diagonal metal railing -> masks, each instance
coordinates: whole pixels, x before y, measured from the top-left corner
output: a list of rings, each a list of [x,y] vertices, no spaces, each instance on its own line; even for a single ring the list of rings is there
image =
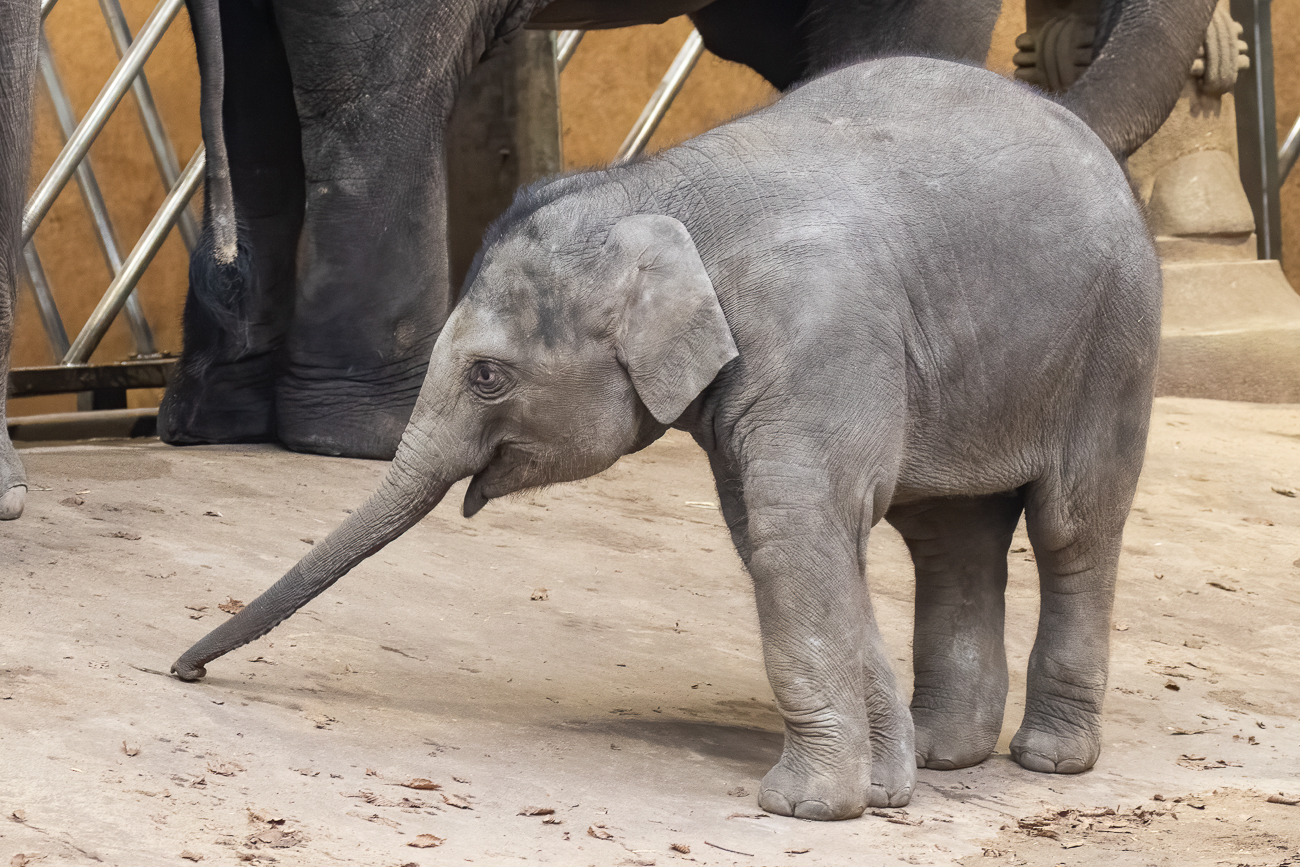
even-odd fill
[[[78,118],[43,30],[40,47],[40,73],[63,139],[62,149],[29,198],[23,217],[23,262],[26,280],[56,365],[48,368],[19,368],[11,372],[10,396],[164,386],[174,361],[159,356],[152,331],[134,287],[174,227],[190,251],[198,242],[199,226],[188,205],[204,180],[205,154],[201,145],[182,170],[150,89],[143,66],[179,14],[185,0],[160,0],[138,34],[132,35],[119,0],[97,0],[119,61],[83,117]],[[125,255],[91,160],[90,149],[128,91],[132,92],[143,129],[167,195],[142,235]],[[113,279],[78,334],[70,339],[34,239],[59,194],[75,178],[99,248]],[[634,159],[643,151],[704,51],[699,32],[692,31],[613,160],[616,165]],[[136,348],[132,362],[92,366],[89,360],[119,313],[124,313]],[[585,34],[576,30],[556,34],[557,69],[564,70]],[[43,22],[58,0],[41,0],[41,17]]]
[[[198,243],[199,225],[187,206],[203,179],[204,153],[201,145],[183,172],[142,68],[178,16],[185,0],[160,0],[138,34],[133,36],[119,0],[97,0],[119,62],[83,117],[78,119],[42,27],[39,56],[41,77],[63,140],[62,149],[31,195],[23,214],[23,263],[26,281],[35,301],[36,311],[57,364],[55,368],[24,368],[11,371],[10,395],[17,396],[110,388],[153,387],[165,384],[172,361],[159,356],[152,329],[135,292],[136,284],[174,226],[190,251]],[[70,340],[34,238],[55,200],[74,177],[99,248],[113,279],[97,306],[74,339]],[[125,252],[93,167],[90,149],[128,91],[132,92],[146,140],[167,195],[153,219],[129,252]],[[136,349],[133,363],[92,367],[88,362],[118,313],[123,311]],[[42,24],[58,0],[41,0]]]

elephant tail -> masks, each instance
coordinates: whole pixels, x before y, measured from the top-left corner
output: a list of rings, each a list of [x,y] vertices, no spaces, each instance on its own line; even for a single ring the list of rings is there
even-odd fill
[[[1215,0],[1133,0],[1110,4],[1094,34],[1091,64],[1058,100],[1093,129],[1116,157],[1124,160],[1155,134],[1173,109],[1186,82],[1198,50],[1206,41],[1206,32],[1216,5]],[[1049,42],[1047,25],[1040,33],[1039,41]],[[1039,63],[1051,63],[1043,54],[1044,46],[1039,46]]]
[[[404,440],[379,490],[279,580],[239,612],[205,636],[175,661],[170,671],[183,681],[197,681],[206,675],[205,664],[263,636],[332,585],[363,560],[381,549],[423,518],[439,503],[455,480],[430,479],[425,464],[414,457],[414,448]]]
[[[223,114],[225,71],[219,0],[187,0],[194,35],[201,78],[200,115],[206,154],[205,217],[211,240],[212,255],[219,265],[231,265],[238,255],[238,234],[229,162],[225,139]]]

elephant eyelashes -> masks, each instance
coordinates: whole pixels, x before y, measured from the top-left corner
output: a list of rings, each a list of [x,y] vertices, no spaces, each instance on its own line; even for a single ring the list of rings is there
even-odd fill
[[[469,376],[471,389],[479,396],[487,399],[491,399],[501,396],[509,385],[505,373],[496,365],[487,361],[477,361],[471,366]]]

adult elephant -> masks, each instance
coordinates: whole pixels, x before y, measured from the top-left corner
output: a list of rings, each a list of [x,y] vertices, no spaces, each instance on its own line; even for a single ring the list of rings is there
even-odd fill
[[[366,0],[189,0],[202,77],[204,136],[209,156],[204,243],[195,251],[184,319],[184,350],[159,415],[160,435],[171,444],[278,441],[295,450],[369,458],[391,458],[414,404],[432,347],[457,295],[448,278],[445,131],[459,88],[486,52],[523,27],[595,29],[656,22],[689,13],[710,51],[753,68],[780,90],[851,58],[891,52],[933,54],[983,63],[1002,0]],[[1173,106],[1212,11],[1214,0],[1103,0],[1090,68],[1065,99],[1122,156],[1153,134]]]
[[[23,512],[27,487],[24,471],[7,433],[6,420],[7,386],[16,298],[17,265],[21,254],[21,224],[28,172],[31,125],[31,97],[37,57],[39,5],[35,0],[0,0],[0,520],[16,519]]]

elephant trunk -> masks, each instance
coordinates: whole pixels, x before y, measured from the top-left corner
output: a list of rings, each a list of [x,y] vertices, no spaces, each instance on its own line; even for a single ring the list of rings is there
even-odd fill
[[[429,473],[428,465],[417,457],[420,450],[411,444],[409,430],[381,486],[366,502],[265,592],[186,651],[170,668],[181,681],[196,681],[205,676],[205,664],[263,636],[337,581],[351,569],[405,532],[431,511],[460,477]]]

